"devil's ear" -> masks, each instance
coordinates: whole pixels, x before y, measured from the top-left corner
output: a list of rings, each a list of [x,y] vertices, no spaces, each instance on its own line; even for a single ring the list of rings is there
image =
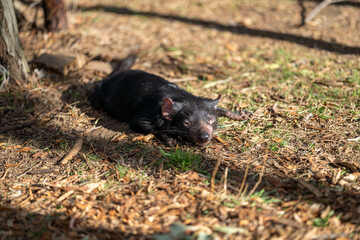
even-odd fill
[[[174,106],[174,102],[169,98],[164,98],[162,102],[162,114],[164,118],[168,120],[172,120],[172,116],[173,117],[175,113]]]
[[[221,97],[220,93],[217,98],[213,100],[210,100],[209,105],[211,107],[216,109]]]

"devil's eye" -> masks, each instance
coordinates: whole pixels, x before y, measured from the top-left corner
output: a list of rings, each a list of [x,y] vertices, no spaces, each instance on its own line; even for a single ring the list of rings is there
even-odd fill
[[[183,121],[183,123],[185,127],[189,127],[190,125],[190,121],[186,119]]]
[[[212,116],[208,115],[207,118],[207,119],[210,124],[214,123],[216,119],[214,118],[216,117]]]

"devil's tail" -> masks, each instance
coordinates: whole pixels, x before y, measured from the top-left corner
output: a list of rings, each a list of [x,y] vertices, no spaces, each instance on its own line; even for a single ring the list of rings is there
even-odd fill
[[[137,54],[131,53],[117,65],[114,69],[105,80],[121,72],[128,70],[132,69],[131,68],[134,64],[137,58]],[[89,95],[89,100],[94,108],[99,109],[101,109],[102,105],[101,85],[104,80],[99,83],[96,86],[94,90],[90,96]]]
[[[127,56],[127,57],[117,64],[117,65],[114,69],[110,74],[108,77],[110,77],[119,73],[123,71],[130,70],[131,68],[134,64],[137,58],[137,55],[134,53],[132,53]]]

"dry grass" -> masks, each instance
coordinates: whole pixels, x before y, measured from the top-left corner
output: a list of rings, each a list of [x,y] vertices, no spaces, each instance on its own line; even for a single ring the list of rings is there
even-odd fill
[[[178,84],[195,94],[212,98],[222,94],[221,107],[237,110],[243,107],[254,112],[253,119],[238,123],[222,117],[215,138],[208,147],[181,146],[176,149],[169,149],[150,136],[143,137],[98,111],[93,110],[87,100],[87,96],[96,82],[107,76],[104,72],[79,66],[64,77],[46,71],[44,76],[34,73],[27,84],[12,87],[12,91],[0,95],[0,238],[5,239],[167,239],[175,238],[204,239],[208,237],[215,239],[360,239],[360,161],[360,72],[358,55],[345,53],[359,53],[359,19],[352,17],[359,13],[358,5],[331,5],[308,26],[296,27],[301,21],[301,7],[294,1],[178,1],[140,1],[119,2],[109,1],[78,1],[75,10],[68,13],[70,30],[53,35],[29,31],[21,32],[21,38],[29,61],[43,52],[68,52],[76,54],[87,61],[94,59],[106,62],[122,58],[132,51],[140,51],[140,56],[134,67],[178,80]],[[316,4],[311,1],[303,1],[307,10]],[[68,163],[59,164],[66,155]]]

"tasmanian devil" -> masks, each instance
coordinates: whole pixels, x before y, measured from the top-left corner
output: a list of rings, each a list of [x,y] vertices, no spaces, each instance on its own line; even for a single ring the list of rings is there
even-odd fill
[[[103,109],[109,114],[121,121],[129,124],[132,129],[141,133],[152,133],[159,139],[163,141],[170,146],[176,145],[179,139],[186,140],[198,145],[205,145],[209,143],[217,126],[217,116],[226,116],[233,119],[243,120],[249,117],[251,113],[246,111],[238,112],[231,112],[217,107],[220,97],[214,100],[195,96],[181,88],[173,83],[169,82],[163,78],[143,71],[135,70],[127,70],[125,71],[118,71],[99,83],[90,97],[90,101],[95,108]]]

